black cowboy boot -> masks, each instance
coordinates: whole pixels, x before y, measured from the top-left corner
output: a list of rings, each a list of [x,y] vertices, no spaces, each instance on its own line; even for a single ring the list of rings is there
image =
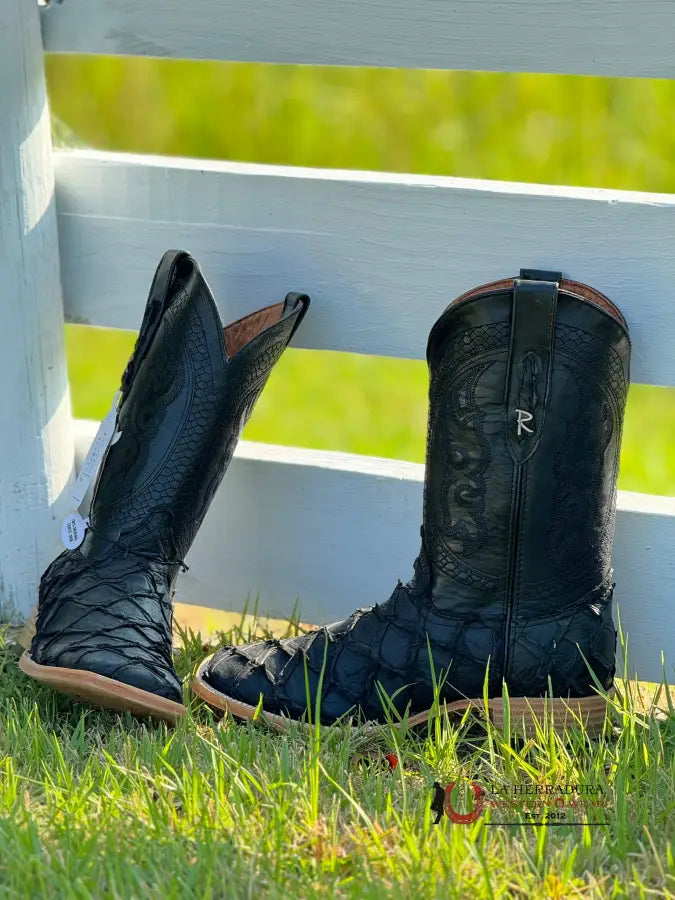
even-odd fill
[[[92,450],[104,458],[87,521],[75,514],[64,524],[67,549],[48,568],[41,579],[35,638],[20,662],[25,673],[55,688],[102,706],[171,721],[184,713],[181,688],[172,663],[172,597],[177,574],[229,463],[244,424],[273,367],[301,321],[310,301],[305,295],[289,294],[286,300],[252,314],[223,329],[214,299],[195,261],[187,253],[169,251],[162,258],[153,282],[138,340],[122,379],[120,402],[105,422],[110,426],[108,441],[96,439]],[[80,478],[95,475],[95,466],[88,457]]]
[[[615,634],[611,609],[612,589],[611,551],[622,422],[629,377],[629,339],[624,318],[609,300],[590,287],[562,279],[558,273],[522,272],[521,276],[480,287],[452,302],[431,331],[427,353],[431,382],[422,546],[410,584],[399,583],[387,603],[358,611],[345,620],[295,638],[221,649],[202,664],[193,683],[194,691],[211,704],[241,717],[251,716],[260,702],[270,721],[280,725],[283,715],[298,719],[307,712],[306,677],[313,711],[325,654],[325,669],[320,709],[324,724],[350,713],[367,720],[384,720],[385,694],[399,715],[407,711],[410,724],[426,720],[434,697],[434,677],[440,681],[440,700],[456,711],[482,702],[485,682],[494,720],[502,718],[502,682],[507,683],[514,718],[530,704],[536,715],[546,707],[564,718],[580,712],[591,726],[604,721],[604,699],[596,695],[590,669],[605,689],[611,688],[614,671]]]

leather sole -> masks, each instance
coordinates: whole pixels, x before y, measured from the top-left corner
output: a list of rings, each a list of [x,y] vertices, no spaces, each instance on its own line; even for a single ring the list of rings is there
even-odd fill
[[[149,717],[156,720],[174,724],[187,713],[183,705],[152,693],[95,673],[84,670],[41,665],[32,660],[28,652],[23,652],[18,665],[26,675],[62,693],[67,694],[92,705],[120,712],[128,712],[139,718]]]
[[[561,735],[570,728],[583,726],[589,736],[594,737],[602,733],[608,712],[607,698],[599,695],[580,698],[512,697],[509,701],[510,732],[527,737],[535,737],[548,723],[552,723],[554,730]],[[200,665],[191,683],[192,692],[213,707],[242,719],[250,719],[258,714],[265,723],[278,730],[287,730],[294,720],[282,715],[270,713],[226,695],[209,685],[202,675],[213,656],[209,656]],[[484,701],[480,699],[466,699],[444,704],[444,710],[451,714],[463,714],[469,707],[484,715]],[[488,700],[488,716],[497,728],[504,729],[506,717],[502,698]],[[433,710],[427,710],[408,717],[407,724],[412,727],[426,723],[433,715]],[[612,698],[614,691],[613,687],[608,693],[608,697]]]

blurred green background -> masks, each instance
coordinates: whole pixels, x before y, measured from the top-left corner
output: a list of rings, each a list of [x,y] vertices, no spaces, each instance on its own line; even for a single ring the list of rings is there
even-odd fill
[[[51,55],[46,62],[56,145],[301,165],[369,169],[672,192],[675,187],[675,81],[537,75],[324,68]],[[244,434],[250,439],[424,461],[427,375],[423,362],[291,349],[276,369]],[[675,495],[675,389],[631,386],[621,464],[620,488]],[[108,407],[133,344],[134,334],[68,325],[66,335],[75,415],[100,418]]]

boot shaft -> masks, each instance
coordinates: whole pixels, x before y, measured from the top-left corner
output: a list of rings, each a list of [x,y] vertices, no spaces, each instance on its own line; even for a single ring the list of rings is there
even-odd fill
[[[424,534],[435,603],[461,615],[536,617],[553,615],[596,591],[601,601],[611,592],[611,547],[614,529],[616,486],[623,415],[629,379],[630,344],[624,318],[606,298],[587,286],[561,280],[556,273],[533,273],[530,277],[511,279],[476,289],[451,304],[432,330],[427,351],[431,380],[424,514]]]
[[[195,261],[186,253],[167,252],[154,279],[136,349],[122,379],[122,400],[118,411],[117,430],[122,434],[109,449],[95,489],[90,515],[91,527],[81,551],[86,555],[97,555],[116,543],[167,559],[182,559],[188,550],[234,452],[240,433],[271,371],[304,315],[309,300],[303,295],[289,294],[285,302],[277,303],[223,328],[214,299]]]

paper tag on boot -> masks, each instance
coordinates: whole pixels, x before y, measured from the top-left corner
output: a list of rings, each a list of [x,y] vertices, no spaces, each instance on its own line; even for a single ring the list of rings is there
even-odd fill
[[[62,541],[66,549],[75,549],[81,545],[85,536],[86,529],[89,523],[88,518],[83,518],[78,512],[74,512],[65,519],[62,526],[61,535]]]
[[[66,549],[75,549],[81,545],[84,539],[86,530],[89,524],[89,518],[84,518],[78,510],[84,499],[92,481],[97,475],[109,447],[117,441],[122,434],[116,430],[120,392],[118,391],[114,396],[111,408],[101,423],[88,452],[75,483],[71,495],[74,510],[63,522],[61,533],[62,543]]]
[[[71,496],[74,509],[78,509],[86,494],[92,481],[96,476],[106,453],[109,448],[119,437],[121,433],[116,431],[117,417],[118,411],[117,406],[120,392],[116,392],[112,406],[108,413],[101,423],[84,461],[72,491]]]

